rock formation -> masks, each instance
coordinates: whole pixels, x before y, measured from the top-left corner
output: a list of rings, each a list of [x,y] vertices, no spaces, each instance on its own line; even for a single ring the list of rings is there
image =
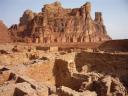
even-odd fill
[[[8,29],[1,20],[0,23],[0,43],[10,42],[10,37]]]
[[[35,13],[30,10],[26,10],[23,14],[23,15],[20,19],[20,23],[18,24],[12,25],[9,29],[12,35],[12,39],[15,41],[29,42],[40,43],[65,43],[90,42],[94,42],[105,41],[111,39],[107,34],[106,29],[103,23],[102,13],[100,12],[96,12],[95,15],[95,20],[92,19],[90,14],[91,10],[91,3],[89,2],[85,3],[84,5],[79,8],[69,9],[64,9],[58,1],[51,4],[47,4],[42,8],[42,12],[39,13]]]

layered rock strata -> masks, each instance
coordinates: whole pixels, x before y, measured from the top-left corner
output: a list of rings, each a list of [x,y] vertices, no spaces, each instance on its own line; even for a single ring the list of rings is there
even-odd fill
[[[23,14],[23,15],[20,19],[20,23],[18,24],[12,25],[9,29],[12,35],[13,42],[14,41],[30,42],[39,43],[70,43],[96,42],[105,41],[111,39],[107,34],[107,33],[106,29],[103,23],[102,13],[100,12],[96,12],[95,15],[95,19],[93,20],[90,13],[91,13],[91,3],[88,2],[79,8],[70,9],[66,9],[61,6],[60,2],[55,2],[51,4],[47,4],[42,8],[42,12],[36,13],[35,13],[30,10],[26,10]]]

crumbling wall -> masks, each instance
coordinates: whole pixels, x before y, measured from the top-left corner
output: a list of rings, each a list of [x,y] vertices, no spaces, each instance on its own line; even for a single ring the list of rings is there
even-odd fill
[[[9,66],[14,66],[20,64],[22,64],[29,61],[29,59],[26,54],[27,53],[12,53],[14,54],[1,55],[0,57],[0,61],[1,65],[5,65],[5,64]]]
[[[87,90],[83,92],[78,92],[74,90],[73,90],[70,88],[63,86],[61,86],[58,90],[58,96],[96,96],[98,95],[94,92],[92,92]]]
[[[123,80],[122,75],[124,77],[128,77],[127,76],[128,72],[127,68],[128,70],[128,56],[125,54],[117,54],[101,53],[96,53],[80,52],[82,53],[78,53],[75,58],[75,62],[77,71],[81,72],[83,67],[86,66],[87,66],[87,70],[84,71],[92,72],[90,71],[95,71],[101,73],[110,74],[110,75],[119,77],[122,81]],[[126,81],[126,78],[125,78],[125,82],[127,85]]]
[[[57,87],[62,86],[62,85],[69,86],[71,83],[71,75],[68,68],[68,62],[60,59],[56,59],[55,62],[53,70],[53,73],[55,77],[55,83]]]
[[[75,69],[70,69],[70,65],[68,64],[71,64],[66,61],[61,59],[56,59],[55,62],[53,70],[53,73],[55,77],[55,83],[56,87],[64,86],[69,87],[75,90],[78,90],[81,85],[83,81],[84,80],[80,79],[75,78],[72,76],[75,71],[72,71]]]
[[[55,84],[55,80],[52,72],[54,64],[55,63],[49,62],[43,63],[43,62],[39,64],[37,63],[36,65],[36,63],[32,65],[27,67],[25,70],[24,75],[25,75],[37,81],[38,82],[46,82],[44,83],[54,85]]]

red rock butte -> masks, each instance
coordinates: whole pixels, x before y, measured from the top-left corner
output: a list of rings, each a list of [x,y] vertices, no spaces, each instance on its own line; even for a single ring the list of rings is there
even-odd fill
[[[20,18],[20,22],[19,24],[15,24],[10,27],[9,30],[11,33],[11,38],[16,42],[23,42],[42,43],[50,43],[48,44],[55,43],[74,43],[93,42],[97,42],[106,41],[111,39],[107,34],[107,32],[104,24],[103,23],[102,13],[100,12],[95,12],[95,19],[93,20],[90,14],[91,10],[91,3],[89,2],[85,3],[84,5],[79,8],[70,9],[66,9],[62,7],[60,2],[58,1],[51,4],[47,4],[42,8],[42,12],[36,13],[35,13],[30,10],[26,10],[23,14],[24,15]]]

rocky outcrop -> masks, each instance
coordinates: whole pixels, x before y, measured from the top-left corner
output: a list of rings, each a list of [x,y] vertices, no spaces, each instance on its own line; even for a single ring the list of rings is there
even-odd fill
[[[0,20],[0,43],[6,43],[4,42],[8,43],[6,42],[11,42],[11,41],[8,29],[4,23]]]
[[[17,25],[12,25],[9,29],[12,35],[13,40],[16,41],[42,43],[67,43],[86,42],[94,42],[105,41],[111,39],[107,34],[106,29],[103,23],[102,13],[100,12],[96,12],[95,15],[95,20],[92,19],[90,14],[91,10],[91,3],[88,2],[79,8],[69,9],[65,9],[61,6],[60,2],[55,2],[53,3],[44,5],[44,8],[42,8],[42,12],[38,13],[35,13],[30,10],[26,10],[23,15],[20,19],[20,23]]]

